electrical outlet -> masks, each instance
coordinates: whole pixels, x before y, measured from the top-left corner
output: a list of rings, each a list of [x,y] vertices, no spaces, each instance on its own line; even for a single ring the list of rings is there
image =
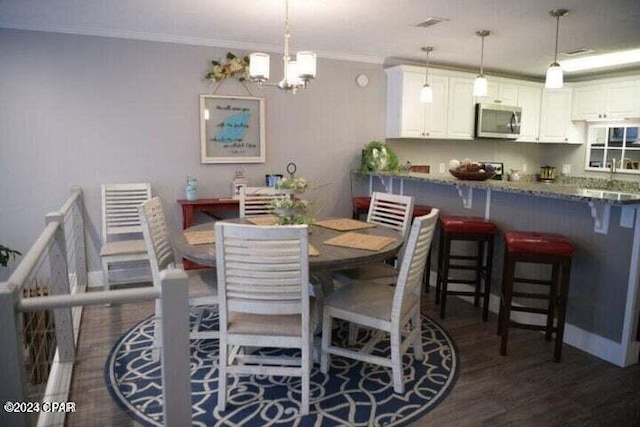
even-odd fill
[[[528,164],[524,163],[522,165],[522,172],[525,173],[527,172],[527,165]]]
[[[562,173],[565,175],[569,175],[571,172],[571,164],[563,164],[562,169]]]
[[[445,174],[445,163],[440,163],[439,166],[439,173],[443,174],[444,172]]]

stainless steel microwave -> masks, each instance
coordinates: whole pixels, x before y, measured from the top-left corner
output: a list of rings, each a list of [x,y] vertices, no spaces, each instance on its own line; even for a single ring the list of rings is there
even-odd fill
[[[483,103],[476,103],[475,137],[482,138],[515,139],[520,136],[520,128],[522,109],[516,106],[511,106],[499,104]]]

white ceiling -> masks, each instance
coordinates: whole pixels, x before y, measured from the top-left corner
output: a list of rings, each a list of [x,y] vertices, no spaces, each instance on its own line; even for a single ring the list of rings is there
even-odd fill
[[[541,78],[553,57],[556,21],[547,14],[551,9],[568,8],[569,15],[561,19],[559,48],[561,52],[584,48],[594,49],[598,53],[640,47],[640,0],[290,0],[292,46],[293,50],[314,50],[320,57],[378,63],[394,63],[399,61],[425,61],[421,46],[433,46],[432,63],[478,69],[480,53],[480,39],[474,35],[476,30],[487,29],[494,33],[485,40],[485,70]],[[226,47],[235,50],[281,52],[283,43],[284,0],[0,0],[0,27],[118,37]],[[422,28],[415,25],[432,16],[450,19],[433,27]]]

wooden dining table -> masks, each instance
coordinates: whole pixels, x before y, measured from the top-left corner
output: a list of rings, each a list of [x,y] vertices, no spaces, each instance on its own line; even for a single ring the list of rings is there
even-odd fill
[[[318,256],[309,256],[309,262],[310,274],[318,308],[322,307],[324,297],[333,291],[333,281],[332,272],[340,270],[348,269],[372,262],[383,261],[396,255],[403,243],[403,236],[395,230],[379,225],[369,228],[354,230],[350,232],[373,236],[388,237],[394,239],[380,250],[371,250],[342,247],[325,244],[327,240],[337,237],[349,231],[339,231],[316,225],[310,225],[309,242],[318,252]],[[215,248],[215,243],[195,244],[189,244],[184,233],[209,231],[213,231],[215,222],[209,222],[190,227],[175,234],[172,240],[176,249],[180,252],[184,258],[199,264],[212,267],[216,267]],[[246,224],[251,224],[248,219],[236,218],[223,220],[227,222]]]

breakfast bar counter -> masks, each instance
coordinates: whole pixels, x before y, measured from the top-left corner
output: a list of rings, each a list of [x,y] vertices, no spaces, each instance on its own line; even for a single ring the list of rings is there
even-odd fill
[[[439,208],[442,215],[458,215],[484,217],[495,223],[500,233],[510,230],[533,231],[561,234],[570,239],[576,247],[571,275],[564,342],[620,366],[627,366],[638,363],[640,348],[638,325],[640,318],[639,286],[640,276],[640,196],[637,183],[577,178],[558,183],[528,182],[524,180],[516,182],[491,180],[481,181],[461,180],[449,175],[410,173],[403,174],[371,173],[354,180],[353,196],[379,191],[415,196],[415,204],[423,204]],[[504,245],[500,236],[496,241],[490,310],[498,313]],[[436,260],[433,259],[431,285],[435,283]],[[539,271],[541,278],[545,270],[535,265],[529,265],[534,272]]]

